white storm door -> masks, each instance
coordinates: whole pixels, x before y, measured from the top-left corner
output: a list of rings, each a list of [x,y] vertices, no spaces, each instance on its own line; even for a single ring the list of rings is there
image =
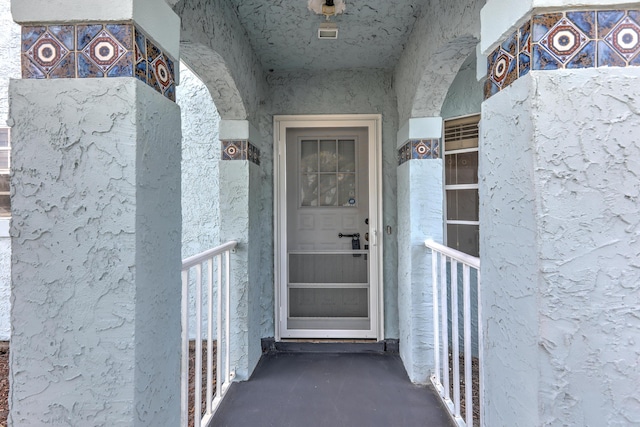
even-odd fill
[[[280,334],[282,338],[377,338],[377,325],[378,295],[377,288],[372,289],[369,232],[370,203],[369,140],[368,129],[363,127],[347,128],[311,128],[289,129],[286,134],[285,162],[286,206],[286,232],[284,256],[281,293]]]

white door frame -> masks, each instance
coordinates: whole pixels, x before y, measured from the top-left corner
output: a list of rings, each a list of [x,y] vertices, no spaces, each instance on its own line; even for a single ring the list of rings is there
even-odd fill
[[[380,114],[354,114],[350,115],[274,115],[274,235],[275,339],[279,341],[282,337],[281,327],[284,323],[287,313],[282,293],[288,281],[286,249],[287,234],[286,187],[286,134],[288,128],[351,128],[356,127],[367,128],[369,143],[369,231],[370,235],[369,248],[370,287],[372,307],[370,307],[371,329],[367,331],[361,331],[360,336],[354,337],[353,333],[333,331],[329,334],[331,338],[365,338],[381,340],[384,338],[383,264],[382,201],[382,118]],[[286,338],[323,338],[321,335],[310,337],[309,330],[288,330]]]

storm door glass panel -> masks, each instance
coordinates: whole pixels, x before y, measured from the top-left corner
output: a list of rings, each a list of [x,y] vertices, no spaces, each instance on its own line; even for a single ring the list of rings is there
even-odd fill
[[[368,257],[363,253],[290,253],[289,258],[289,317],[296,318],[368,318],[369,314],[368,283]]]
[[[291,288],[289,292],[290,306],[289,316],[295,318],[302,318],[306,317],[317,318],[368,318],[368,288]]]

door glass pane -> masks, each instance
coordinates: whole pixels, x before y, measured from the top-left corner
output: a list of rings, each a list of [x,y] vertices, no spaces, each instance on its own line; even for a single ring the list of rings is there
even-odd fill
[[[336,174],[329,174],[325,175],[320,175],[319,182],[319,206],[337,206],[337,179]]]
[[[338,161],[339,159],[338,170],[341,172],[355,172],[356,163],[355,144],[355,140],[339,140],[338,144],[339,154]]]
[[[447,206],[447,219],[450,220],[479,221],[479,207],[478,190],[473,189],[471,190],[446,190]]]
[[[301,206],[317,206],[318,202],[318,174],[302,174],[300,180],[300,194]]]
[[[356,179],[355,174],[351,173],[350,174],[340,173],[338,176],[338,206],[356,206],[357,202],[356,197]],[[351,200],[354,203],[350,203]]]
[[[450,247],[473,256],[479,256],[479,225],[469,225],[447,224],[447,245]]]
[[[318,144],[316,140],[303,140],[301,143],[301,154],[300,171],[303,173],[313,172],[317,172],[318,168]]]
[[[336,140],[321,140],[320,143],[320,172],[337,172],[337,161]]]
[[[365,288],[291,288],[289,291],[289,317],[368,317],[368,290]]]
[[[289,283],[360,283],[364,284],[368,283],[368,261],[364,254],[320,254],[311,253],[307,254],[290,254],[289,259]]]

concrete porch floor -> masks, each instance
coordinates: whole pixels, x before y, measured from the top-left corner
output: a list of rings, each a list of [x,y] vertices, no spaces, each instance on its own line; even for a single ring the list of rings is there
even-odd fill
[[[233,384],[217,412],[212,425],[216,427],[383,427],[450,427],[454,425],[431,388],[417,386],[411,383],[397,354],[348,353],[270,353],[263,356],[249,381]]]

